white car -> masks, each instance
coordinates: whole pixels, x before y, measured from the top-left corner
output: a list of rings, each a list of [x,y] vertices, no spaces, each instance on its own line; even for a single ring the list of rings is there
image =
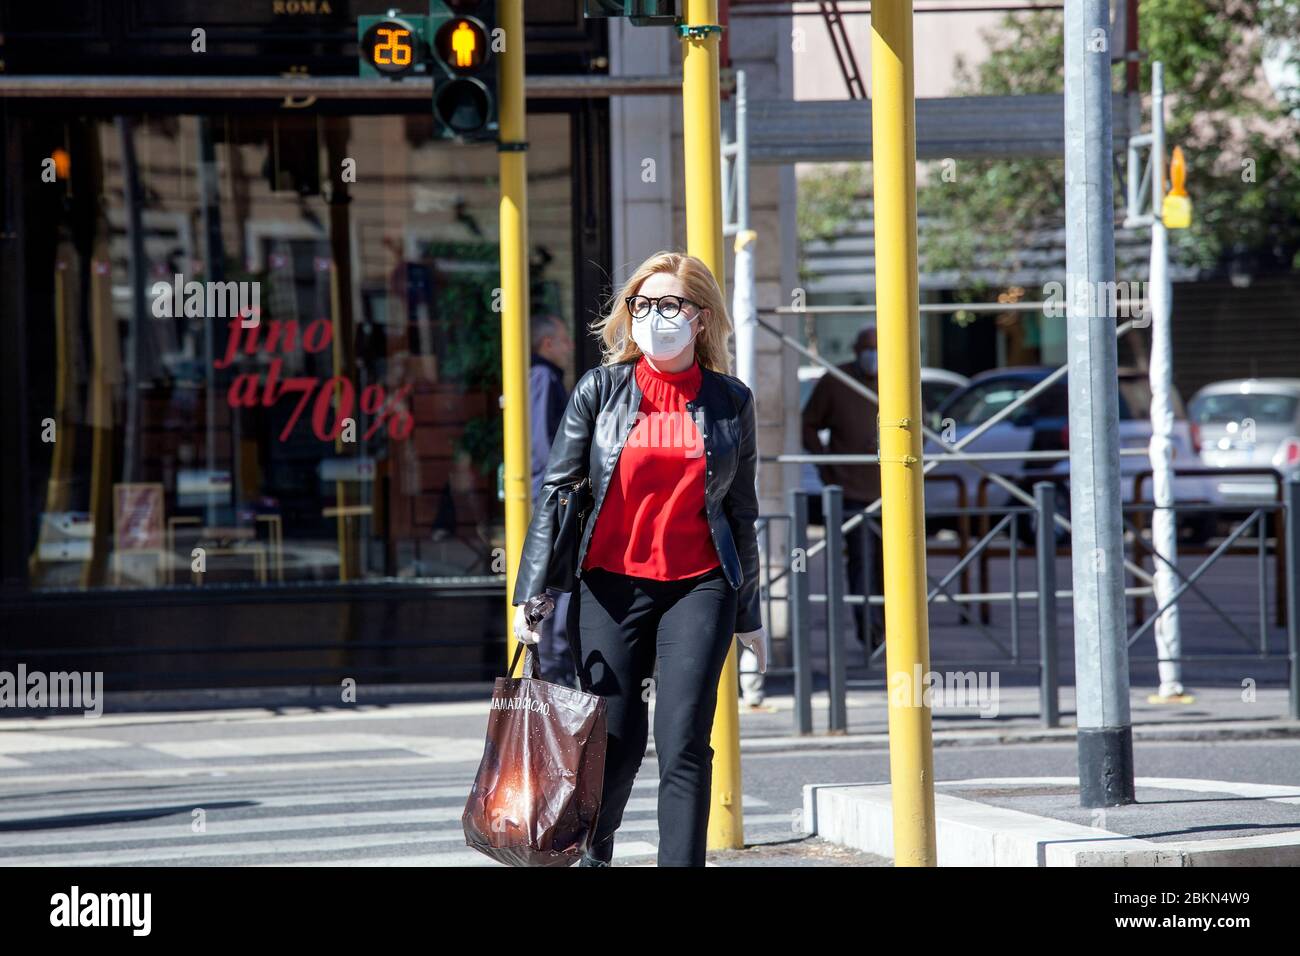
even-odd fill
[[[1189,404],[1189,418],[1198,430],[1200,458],[1205,468],[1271,468],[1279,473],[1283,481],[1300,471],[1300,378],[1267,378],[1263,379],[1239,379],[1213,383],[1200,389]],[[1214,499],[1218,504],[1247,506],[1276,500],[1277,480],[1265,475],[1252,476],[1242,475],[1213,480]]]
[[[1016,410],[961,450],[970,452],[1002,452],[1065,451],[1069,449],[1068,387],[1064,378],[1030,402]],[[949,397],[930,425],[956,442],[1054,372],[1049,366],[995,369],[975,376],[967,387]],[[1151,440],[1150,392],[1146,373],[1121,369],[1119,377],[1119,435],[1121,449],[1147,449]],[[1034,483],[1048,478],[1063,488],[1069,480],[1069,459],[1030,460],[1012,459],[982,462],[982,467],[1007,479],[1028,492]],[[1200,467],[1190,427],[1176,391],[1172,395],[1174,408],[1173,467]],[[930,472],[930,476],[956,476],[965,489],[967,507],[979,507],[978,494],[983,474],[970,465],[944,462]],[[959,503],[957,483],[933,478],[925,483],[926,514],[957,508]],[[1208,478],[1176,477],[1174,483],[1175,502],[1202,504],[1211,501],[1212,489]],[[1148,456],[1130,454],[1121,456],[1121,492],[1124,503],[1135,501],[1136,475],[1151,468]],[[1213,530],[1212,516],[1196,511],[1180,518],[1180,524],[1193,540],[1205,540]],[[990,482],[985,493],[988,506],[998,507],[1014,500],[1007,490]],[[925,455],[940,455],[944,449],[937,442],[926,442]],[[1058,495],[1057,508],[1064,513],[1068,509],[1068,495]],[[1151,501],[1151,480],[1143,482],[1142,500]]]

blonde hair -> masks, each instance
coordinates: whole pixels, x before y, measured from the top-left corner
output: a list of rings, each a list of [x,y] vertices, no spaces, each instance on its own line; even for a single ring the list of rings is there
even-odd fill
[[[711,312],[694,341],[695,354],[701,366],[723,373],[730,372],[730,355],[727,343],[733,329],[722,291],[708,266],[699,258],[678,252],[662,251],[647,258],[635,271],[610,302],[608,314],[592,324],[591,329],[600,337],[603,364],[608,365],[638,358],[642,353],[631,336],[631,318],[625,299],[636,294],[646,279],[657,273],[668,273],[681,280],[686,288],[685,297]]]

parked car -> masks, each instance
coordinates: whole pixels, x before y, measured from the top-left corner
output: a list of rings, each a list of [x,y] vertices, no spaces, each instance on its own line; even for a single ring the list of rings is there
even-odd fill
[[[922,367],[920,371],[921,377],[921,397],[923,414],[927,421],[949,396],[969,383],[969,379],[961,374],[938,368]],[[818,366],[801,366],[798,371],[800,386],[800,408],[805,405],[818,379],[825,373],[825,368]],[[801,489],[820,495],[823,486],[815,464],[805,462],[801,467]],[[810,514],[820,514],[819,502],[810,502]],[[824,432],[821,437],[824,443],[828,438]],[[820,523],[820,518],[814,518],[814,523]]]
[[[1064,378],[961,449],[970,452],[1064,451],[1069,449],[1068,387]],[[942,433],[946,428],[952,441],[958,441],[1054,372],[1051,367],[1023,367],[992,370],[975,376],[968,386],[950,396],[937,412],[931,426]],[[1125,369],[1119,373],[1119,436],[1121,449],[1148,448],[1151,436],[1149,383],[1145,372]],[[1012,459],[980,463],[986,469],[1008,479],[1028,492],[1037,481],[1051,480],[1063,488],[1068,485],[1069,459],[1039,460]],[[1190,425],[1176,390],[1172,395],[1175,417],[1173,438],[1174,464],[1200,467]],[[982,474],[969,464],[943,463],[929,473],[933,476],[956,476],[966,491],[968,507],[976,507]],[[940,479],[926,481],[925,502],[928,514],[958,507],[957,483]],[[1210,482],[1200,477],[1174,478],[1175,502],[1204,503],[1212,499]],[[1151,468],[1147,456],[1121,456],[1121,494],[1125,504],[1134,501],[1135,475]],[[1214,529],[1213,517],[1202,512],[1185,515],[1179,522],[1185,534],[1194,540],[1206,540]],[[992,484],[987,491],[987,503],[995,507],[1012,502],[1013,496],[1003,488]],[[937,442],[926,442],[925,455],[941,454],[943,449]],[[1061,495],[1057,509],[1068,510],[1068,496]],[[1150,501],[1151,481],[1144,483],[1143,498]]]
[[[1189,406],[1189,418],[1199,430],[1199,449],[1202,466],[1209,468],[1274,468],[1284,480],[1300,471],[1300,378],[1230,379],[1208,385],[1196,392]],[[1213,498],[1218,504],[1246,506],[1275,500],[1276,486],[1274,479],[1264,476],[1242,476],[1213,479]]]

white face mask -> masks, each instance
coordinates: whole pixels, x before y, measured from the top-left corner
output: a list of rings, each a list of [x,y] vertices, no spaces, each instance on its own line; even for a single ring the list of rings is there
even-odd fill
[[[688,318],[680,313],[672,319],[664,318],[656,307],[644,319],[632,321],[632,338],[643,353],[654,361],[667,361],[677,356],[691,344],[694,336]]]

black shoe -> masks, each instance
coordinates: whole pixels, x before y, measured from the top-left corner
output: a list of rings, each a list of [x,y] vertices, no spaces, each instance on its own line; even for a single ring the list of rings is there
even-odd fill
[[[589,856],[584,853],[581,857],[578,865],[584,867],[607,867],[611,865],[609,862],[600,860]]]

